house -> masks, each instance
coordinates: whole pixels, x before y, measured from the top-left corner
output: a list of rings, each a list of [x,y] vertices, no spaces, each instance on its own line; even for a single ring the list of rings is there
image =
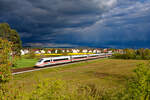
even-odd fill
[[[109,51],[107,49],[103,49],[103,52],[106,53]]]
[[[63,48],[62,53],[65,53],[65,50]]]
[[[70,52],[67,48],[67,53],[69,53]]]
[[[101,53],[101,50],[97,50],[97,53]]]
[[[74,53],[78,53],[78,50],[74,49],[72,49],[73,54]]]
[[[38,49],[37,51],[36,49],[35,54],[41,54],[41,53]]]
[[[87,53],[88,51],[89,50],[85,49],[81,51],[84,53]]]
[[[92,50],[89,50],[89,53],[92,53]]]
[[[52,53],[51,50],[48,50],[47,53],[51,54]]]
[[[96,48],[94,51],[93,49],[93,53],[97,53],[97,52]]]
[[[25,55],[25,53],[22,49],[21,51],[20,49],[21,55]]]
[[[55,50],[55,53],[58,53],[58,50]]]
[[[46,52],[43,50],[41,50],[41,53],[44,54]]]

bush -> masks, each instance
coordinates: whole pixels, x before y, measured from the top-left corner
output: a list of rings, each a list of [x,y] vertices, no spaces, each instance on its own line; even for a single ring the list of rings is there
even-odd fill
[[[41,82],[36,87],[36,88],[33,92],[30,97],[30,100],[96,100],[95,97],[96,99],[96,94],[94,95],[90,94],[91,92],[90,93],[90,88],[86,86],[86,88],[84,87],[80,87],[80,88],[76,86],[71,86],[64,81],[60,80],[45,80]]]
[[[104,89],[102,89],[102,90],[98,88],[95,84],[79,85],[71,85],[66,82],[66,81],[51,79],[46,79],[48,80],[41,81],[35,89],[30,96],[30,100],[111,100],[111,97],[112,99],[114,93],[112,93],[114,92],[107,89],[107,91]]]
[[[137,68],[134,72],[136,73],[136,78],[130,82],[129,81],[128,93],[130,94],[129,96],[135,100],[150,100],[150,63],[146,64],[148,65],[144,64],[139,64]]]
[[[139,55],[137,55],[135,59],[140,60],[143,58]]]
[[[149,63],[147,64],[139,64],[135,70],[134,71],[136,75],[136,76],[128,81],[126,88],[123,89],[119,92],[115,94],[117,95],[113,96],[117,98],[117,100],[121,99],[119,100],[150,100],[150,65]]]

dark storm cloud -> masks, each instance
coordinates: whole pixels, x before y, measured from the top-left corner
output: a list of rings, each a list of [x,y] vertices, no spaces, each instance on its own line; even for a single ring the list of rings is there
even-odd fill
[[[104,10],[106,9],[99,9],[99,5],[96,5],[96,2],[92,2],[95,0],[62,0],[64,1],[60,0],[50,0],[52,1],[48,0],[28,0],[28,2],[30,2],[34,7],[47,10],[48,11],[55,11],[56,14],[70,15],[85,14],[96,13],[100,13]]]
[[[83,46],[100,47],[100,45],[103,47],[109,46],[108,47],[114,46],[112,47],[118,47],[124,45],[124,47],[128,46],[130,41],[134,40],[137,41],[150,41],[147,37],[150,31],[148,27],[150,21],[149,16],[150,18],[150,2],[147,0],[125,0],[127,1],[121,0],[0,0],[0,22],[7,22],[20,33],[24,45],[44,45],[55,46],[53,45],[61,46],[58,44],[64,44],[69,46],[73,45],[74,46]],[[138,35],[142,35],[139,39]],[[130,45],[134,45],[133,41]],[[148,43],[143,42],[147,45]],[[141,46],[140,44],[136,46]]]
[[[150,23],[150,3],[149,1],[141,2],[137,1],[136,3],[134,0],[134,3],[123,5],[123,8],[121,5],[117,6],[113,9],[108,12],[104,13],[102,16],[102,18],[93,25],[82,30],[82,41],[90,42],[99,46],[99,45],[107,47],[107,46],[112,47],[134,47],[138,48],[143,47],[149,47],[150,39],[149,40],[150,34],[150,27],[149,29]],[[84,35],[85,32],[87,37],[85,37],[85,33]],[[89,39],[88,37],[90,37],[90,41]]]
[[[109,2],[112,0],[106,0],[106,2],[103,0],[99,1],[99,0],[53,0],[21,0],[23,1],[17,0],[2,0],[0,1],[0,5],[1,9],[0,12],[2,12],[2,16],[0,16],[1,23],[2,22],[7,22],[14,28],[18,30],[22,37],[23,41],[29,41],[25,39],[23,35],[28,34],[33,34],[31,35],[25,35],[27,36],[31,36],[32,40],[35,41],[40,40],[42,39],[37,37],[43,36],[46,40],[45,34],[47,37],[47,35],[51,36],[51,34],[61,34],[60,32],[64,32],[62,28],[83,27],[89,26],[94,23],[99,19],[99,15],[108,10],[111,5],[107,5],[107,2]],[[56,30],[61,30],[62,31],[58,31]]]
[[[11,10],[16,6],[11,4],[13,4],[13,1],[4,0],[0,0],[0,13],[1,13],[7,12]],[[9,5],[11,6],[8,6]]]

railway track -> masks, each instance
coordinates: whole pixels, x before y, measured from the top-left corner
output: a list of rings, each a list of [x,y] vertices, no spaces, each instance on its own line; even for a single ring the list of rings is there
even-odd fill
[[[17,69],[12,69],[11,71],[13,75],[22,74],[23,73],[30,72],[37,71],[45,69],[54,68],[63,66],[72,64],[77,63],[79,63],[85,61],[99,59],[103,59],[107,57],[100,57],[98,58],[97,58],[85,60],[72,62],[59,64],[51,65],[44,67],[39,68],[35,67],[19,68]]]

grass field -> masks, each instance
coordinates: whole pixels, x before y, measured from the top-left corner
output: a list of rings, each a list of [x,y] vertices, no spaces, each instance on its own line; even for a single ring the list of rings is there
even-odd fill
[[[133,71],[136,67],[137,64],[140,63],[146,62],[147,61],[139,60],[124,60],[106,59],[100,59],[92,61],[87,61],[75,64],[63,66],[58,68],[46,69],[39,71],[31,72],[18,75],[14,75],[13,83],[14,81],[18,87],[20,84],[24,84],[24,89],[28,91],[28,90],[30,91],[33,87],[34,84],[38,81],[42,79],[48,78],[59,79],[64,80],[71,84],[94,84],[98,86],[100,88],[107,88],[105,89],[114,88],[119,88],[123,87],[126,83],[126,79],[132,78],[134,74]]]
[[[28,59],[22,58],[18,60],[17,61],[15,67],[12,68],[20,68],[31,67],[35,65],[35,63],[39,60],[37,59]]]

